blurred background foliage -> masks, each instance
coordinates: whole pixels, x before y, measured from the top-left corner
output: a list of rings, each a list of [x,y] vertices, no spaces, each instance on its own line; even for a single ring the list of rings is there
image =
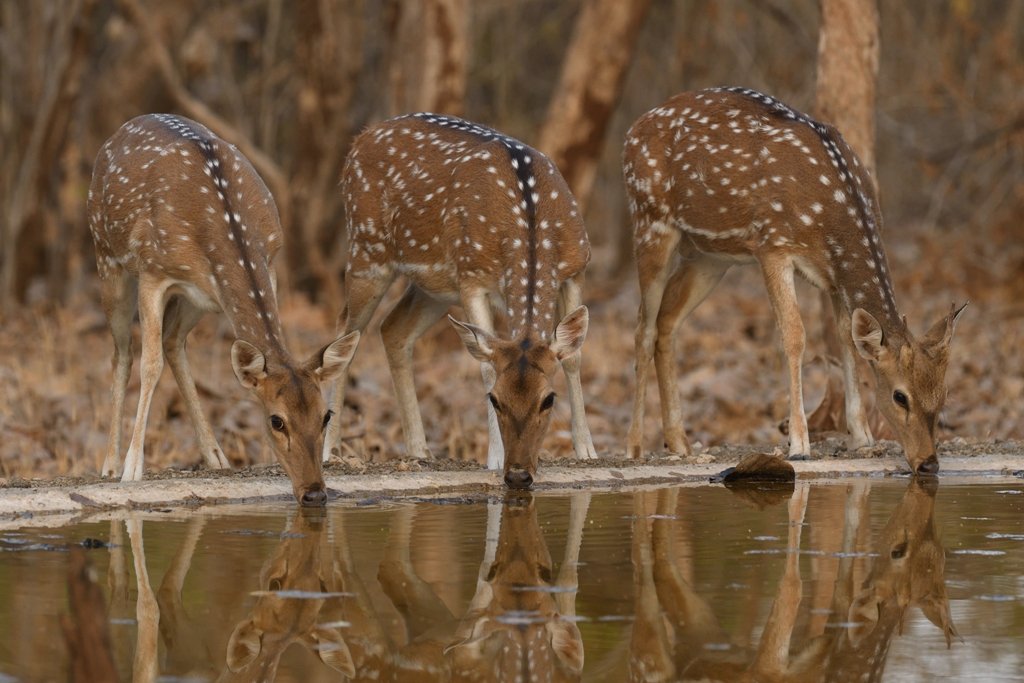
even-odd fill
[[[287,233],[287,273],[293,289],[336,306],[344,257],[343,208],[334,188],[351,137],[369,123],[431,103],[536,144],[547,121],[574,26],[581,14],[582,0],[461,0],[410,2],[403,0],[172,0],[4,0],[0,5],[0,197],[5,301],[63,300],[94,270],[83,208],[93,159],[101,143],[129,118],[145,112],[173,111],[200,118],[252,157],[282,206]],[[919,224],[930,230],[992,236],[993,242],[1019,249],[1024,198],[1024,2],[919,1],[879,4],[881,45],[876,107],[878,176],[888,226]],[[637,116],[680,90],[723,84],[739,84],[764,90],[803,110],[813,111],[820,7],[817,0],[642,0],[627,3],[639,23],[623,84],[601,139],[593,193],[586,193],[587,224],[596,248],[595,275],[623,274],[631,254],[619,163],[623,132]],[[430,41],[460,42],[455,57],[462,81],[445,100],[430,94]],[[427,14],[442,5],[451,25],[438,27]],[[599,50],[618,49],[610,41]]]
[[[1024,0],[230,0],[0,0],[0,457],[0,476],[94,472],[109,423],[110,339],[98,300],[94,257],[84,210],[92,163],[101,144],[127,120],[145,112],[175,112],[198,120],[241,149],[264,177],[281,210],[287,245],[277,262],[285,327],[300,348],[315,348],[328,339],[344,301],[344,210],[337,184],[350,141],[366,125],[408,111],[431,110],[461,115],[521,138],[554,158],[583,206],[594,251],[584,298],[592,310],[583,371],[589,420],[600,453],[617,454],[624,440],[632,389],[633,328],[638,297],[620,163],[624,132],[637,117],[681,90],[728,84],[754,87],[837,125],[868,165],[875,166],[897,299],[917,330],[947,312],[952,301],[973,301],[959,330],[948,375],[949,400],[940,422],[943,434],[991,441],[1024,437],[1024,356],[1018,350],[1024,299]],[[735,269],[678,334],[681,385],[690,438],[705,445],[779,442],[778,421],[788,413],[776,326],[757,269]],[[478,369],[446,326],[438,326],[417,345],[417,384],[432,450],[450,458],[480,460],[486,441]],[[259,417],[241,397],[226,361],[229,326],[211,316],[189,339],[204,405],[236,465],[265,461]],[[361,344],[344,423],[353,459],[394,459],[401,434],[385,360],[377,341]],[[800,292],[808,330],[806,398],[816,433],[842,429],[838,376],[827,360],[835,352],[821,343],[822,301],[802,283]],[[176,390],[166,376],[149,424],[151,466],[194,461],[194,438]],[[554,456],[570,454],[566,410],[558,407],[545,448]],[[649,392],[648,435],[657,429],[656,392]]]

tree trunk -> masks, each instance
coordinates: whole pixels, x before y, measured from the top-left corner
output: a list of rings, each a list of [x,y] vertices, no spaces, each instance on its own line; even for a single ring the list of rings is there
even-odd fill
[[[69,668],[69,680],[73,683],[116,683],[118,677],[113,658],[112,644],[108,624],[107,606],[102,591],[95,581],[96,572],[81,547],[71,549],[69,557],[68,586],[68,602],[70,614],[61,614],[60,623],[68,650]]]
[[[876,85],[879,63],[879,18],[877,0],[820,0],[821,22],[818,50],[818,62],[815,110],[817,117],[836,126],[867,169],[875,177],[875,127]]]
[[[538,147],[551,158],[560,170],[584,211],[593,183],[605,133],[613,112],[621,96],[624,80],[635,49],[641,26],[650,6],[650,0],[585,0],[563,63],[562,70],[538,138]]]
[[[832,124],[839,130],[870,174],[877,188],[875,172],[875,111],[880,42],[877,0],[820,0],[821,20],[818,50],[818,64],[815,109],[816,117]],[[846,429],[843,381],[833,370],[830,362],[828,383],[821,403],[808,418],[808,428],[814,432],[842,431]],[[839,358],[840,349],[830,297],[823,291],[820,298],[827,357]]]
[[[392,4],[391,46],[392,56],[390,61],[389,82],[391,93],[391,114],[395,115],[417,111],[427,111],[458,116],[463,114],[466,89],[469,45],[469,0],[432,0],[404,1],[398,0]]]

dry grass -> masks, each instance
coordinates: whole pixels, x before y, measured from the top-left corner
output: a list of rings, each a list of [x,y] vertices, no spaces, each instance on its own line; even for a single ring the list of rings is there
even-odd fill
[[[973,301],[959,328],[948,376],[949,396],[943,420],[945,439],[992,440],[1024,437],[1024,360],[1017,341],[1024,319],[1024,283],[1021,279],[1022,247],[1009,238],[996,244],[919,229],[890,229],[887,236],[899,300],[914,330],[921,330],[945,313],[953,300]],[[77,293],[71,307],[56,310],[24,309],[0,318],[0,476],[40,477],[94,473],[102,460],[110,412],[109,399],[111,342],[94,287]],[[787,415],[787,388],[777,333],[756,268],[735,269],[682,329],[678,341],[680,381],[691,439],[709,445],[724,443],[783,443],[777,424]],[[623,446],[631,409],[633,334],[638,297],[631,273],[624,283],[612,283],[592,274],[586,297],[591,307],[591,333],[585,345],[583,375],[590,424],[599,453],[617,454]],[[486,450],[486,423],[479,369],[447,325],[438,324],[417,345],[417,379],[427,436],[435,455],[484,462]],[[189,348],[204,406],[229,457],[235,465],[269,462],[258,411],[235,381],[228,361],[229,331],[225,321],[210,317],[192,335]],[[344,418],[348,456],[380,461],[402,456],[402,438],[389,375],[374,323],[356,355]],[[194,436],[170,372],[165,372],[153,405],[147,438],[147,468],[196,463]],[[318,309],[293,296],[282,308],[293,351],[302,356],[331,337],[335,312]],[[800,291],[809,334],[805,382],[808,407],[820,400],[826,372],[817,320],[818,298],[808,286]],[[545,446],[552,457],[572,454],[567,404],[559,403]],[[656,389],[648,397],[647,446],[656,447],[660,420]],[[130,383],[125,427],[131,429],[138,387],[137,373]],[[604,268],[600,253],[594,270]]]

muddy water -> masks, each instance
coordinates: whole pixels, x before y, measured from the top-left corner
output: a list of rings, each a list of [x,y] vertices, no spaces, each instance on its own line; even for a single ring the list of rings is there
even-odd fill
[[[958,485],[954,478],[938,486],[862,479],[797,485],[796,490],[740,492],[704,487],[433,501],[370,500],[334,504],[322,515],[301,515],[290,505],[137,513],[55,529],[29,527],[0,534],[0,681],[66,681],[69,658],[59,619],[67,613],[68,546],[91,538],[110,545],[87,550],[107,607],[112,659],[123,680],[200,681],[274,679],[282,681],[381,680],[532,680],[622,681],[631,680],[1024,680],[1024,484]]]

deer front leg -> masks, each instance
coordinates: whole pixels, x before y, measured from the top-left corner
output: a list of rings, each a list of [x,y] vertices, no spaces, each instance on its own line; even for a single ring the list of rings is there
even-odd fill
[[[837,327],[844,380],[846,423],[851,436],[850,448],[855,449],[872,445],[873,439],[865,413],[861,396],[856,361],[856,355],[852,337],[852,319],[842,306],[838,296],[833,295],[833,309]]]
[[[136,312],[138,299],[137,286],[137,278],[121,271],[101,281],[103,307],[106,312],[115,347],[112,364],[114,373],[112,389],[112,404],[107,451],[100,472],[103,477],[112,477],[120,475],[124,403],[132,365],[132,320]]]
[[[561,364],[566,377],[571,413],[571,426],[572,440],[575,454],[578,459],[590,459],[598,457],[587,422],[580,376],[581,352],[578,352],[562,360]],[[564,282],[561,288],[558,313],[560,319],[577,308],[581,303],[581,286],[582,274]]]
[[[140,481],[144,471],[144,442],[149,412],[153,395],[163,369],[162,340],[162,324],[165,302],[166,285],[154,277],[143,275],[139,285],[139,310],[142,344],[140,367],[141,384],[139,401],[132,437],[127,454],[121,482]]]
[[[482,329],[489,334],[494,334],[493,318],[486,292],[480,291],[475,291],[462,294],[463,308],[471,323]],[[485,401],[488,419],[488,445],[487,468],[491,470],[502,470],[504,465],[504,450],[496,412],[489,401]],[[496,379],[496,370],[488,363],[482,363],[481,372],[485,391],[489,392],[494,386]]]
[[[581,491],[571,494],[569,522],[565,547],[565,553],[561,563],[555,584],[560,590],[554,594],[558,613],[563,617],[574,618],[576,614],[576,599],[578,592],[578,576],[579,556],[582,543],[583,532],[591,499],[591,493]]]
[[[800,571],[800,547],[802,530],[809,492],[809,483],[798,481],[788,505],[788,531],[786,565],[780,585],[750,670],[757,673],[753,679],[767,678],[776,680],[783,677],[789,667],[791,639],[802,599],[802,583]]]
[[[163,343],[164,355],[171,369],[183,398],[197,437],[201,453],[208,466],[214,469],[230,469],[231,466],[214,436],[212,428],[202,410],[194,381],[190,371],[185,346],[187,336],[205,313],[180,296],[170,301],[164,316]]]
[[[802,393],[802,358],[805,346],[805,332],[797,302],[794,284],[794,266],[788,258],[769,258],[762,261],[762,268],[768,292],[780,330],[789,371],[790,383],[790,420],[789,424],[790,442],[789,454],[791,459],[802,459],[810,456],[810,445]]]
[[[416,285],[411,285],[397,304],[382,323],[381,334],[392,375],[408,456],[418,459],[431,457],[426,442],[421,416],[415,390],[413,372],[413,347],[417,339],[446,312],[448,305],[425,294]]]

